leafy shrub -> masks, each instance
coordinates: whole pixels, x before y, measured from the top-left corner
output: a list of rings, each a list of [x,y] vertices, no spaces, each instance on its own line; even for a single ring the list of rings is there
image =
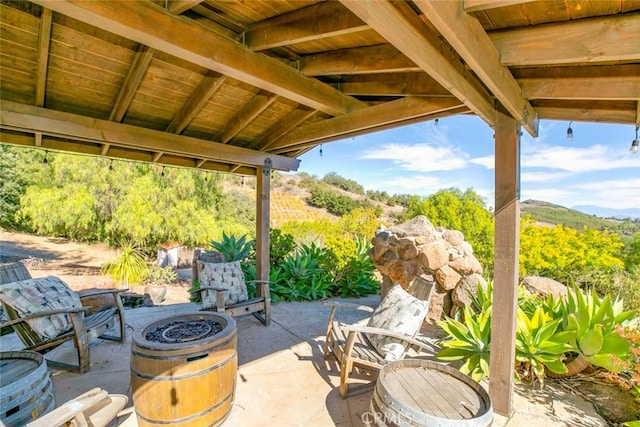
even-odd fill
[[[347,214],[356,208],[360,206],[360,202],[348,196],[340,194],[333,190],[320,186],[316,186],[310,189],[311,194],[307,199],[308,203],[314,206],[325,209],[331,213],[340,216]]]
[[[174,269],[170,266],[162,267],[156,264],[153,264],[149,266],[146,276],[143,281],[144,284],[159,285],[165,285],[170,284],[176,282],[178,278],[177,274]]]
[[[131,241],[123,241],[120,246],[120,251],[119,255],[104,264],[101,269],[101,273],[109,275],[116,281],[123,284],[123,287],[128,288],[131,283],[142,283],[148,273],[149,267],[145,261],[144,256],[135,243]]]
[[[343,298],[356,297],[360,297],[377,293],[379,290],[379,282],[374,278],[375,266],[373,261],[368,255],[368,250],[370,246],[360,239],[346,238],[339,239],[335,238],[327,242],[327,246],[335,260],[334,267],[334,281],[332,289],[332,294],[341,296]]]
[[[295,248],[295,241],[293,235],[281,231],[281,230],[273,227],[270,231],[270,264],[272,268],[281,264],[287,255],[289,255]]]
[[[364,187],[353,180],[345,178],[341,176],[334,172],[328,172],[322,179],[322,181],[328,184],[346,191],[357,194],[361,195],[365,195]]]

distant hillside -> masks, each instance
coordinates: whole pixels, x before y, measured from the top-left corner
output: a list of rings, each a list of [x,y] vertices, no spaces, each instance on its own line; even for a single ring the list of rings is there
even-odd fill
[[[521,210],[523,215],[528,214],[534,219],[539,222],[554,225],[562,224],[567,227],[581,229],[585,226],[592,229],[602,230],[606,228],[613,229],[619,226],[621,221],[610,219],[605,219],[592,215],[588,215],[579,211],[561,206],[542,201],[532,200],[526,200],[521,203]]]
[[[572,208],[581,212],[585,213],[589,215],[595,215],[599,217],[606,218],[624,219],[628,218],[640,220],[640,208],[617,209],[598,207],[600,206],[586,205],[581,205],[579,206],[573,206]],[[637,203],[640,203],[638,200]]]

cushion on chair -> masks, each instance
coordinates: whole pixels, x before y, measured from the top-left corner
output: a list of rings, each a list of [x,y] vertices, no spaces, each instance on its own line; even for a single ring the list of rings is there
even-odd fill
[[[395,284],[392,288],[374,311],[369,320],[368,326],[385,329],[412,337],[417,334],[429,309],[429,302],[418,299],[408,294],[399,284]],[[402,357],[406,347],[396,339],[373,334],[367,334],[367,338],[372,346],[388,361],[397,360]]]
[[[77,294],[73,291],[59,278],[52,276],[39,278],[31,279],[4,284],[0,286],[0,299],[6,304],[14,309],[20,317],[45,311],[61,309],[78,308],[83,307]],[[44,339],[52,339],[69,330],[72,326],[67,315],[63,314],[58,314],[50,316],[34,319],[27,321],[34,332]]]
[[[219,263],[198,263],[200,270],[198,274],[201,286],[213,286],[228,289],[225,293],[225,306],[235,304],[244,301],[248,299],[247,289],[240,263],[238,260],[233,262]],[[207,302],[204,301],[205,297],[203,295],[203,309],[208,302],[215,308],[215,292],[211,293],[213,301]]]

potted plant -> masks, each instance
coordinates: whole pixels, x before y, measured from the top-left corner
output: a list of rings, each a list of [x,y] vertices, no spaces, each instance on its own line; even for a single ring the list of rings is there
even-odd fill
[[[171,266],[161,267],[157,265],[151,265],[144,280],[145,288],[145,294],[148,294],[152,301],[157,304],[163,301],[166,296],[167,290],[167,285],[174,283],[177,279],[177,275]]]

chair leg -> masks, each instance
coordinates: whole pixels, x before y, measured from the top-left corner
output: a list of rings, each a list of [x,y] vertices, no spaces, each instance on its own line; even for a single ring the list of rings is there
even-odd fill
[[[77,349],[78,361],[78,370],[81,375],[90,370],[90,358],[88,336],[84,322],[83,313],[72,313],[69,315],[74,331],[74,343]],[[64,364],[59,364],[60,366],[64,366]]]

